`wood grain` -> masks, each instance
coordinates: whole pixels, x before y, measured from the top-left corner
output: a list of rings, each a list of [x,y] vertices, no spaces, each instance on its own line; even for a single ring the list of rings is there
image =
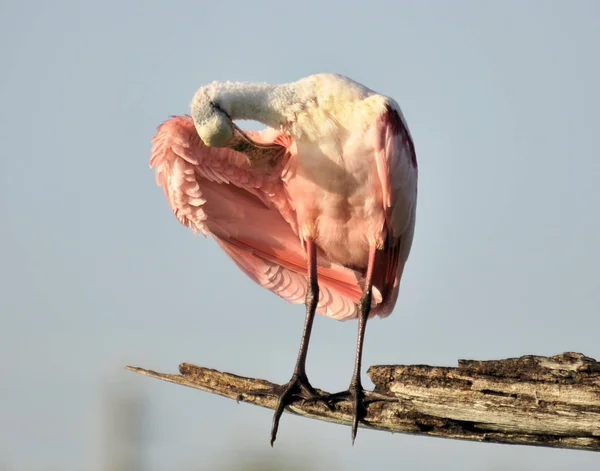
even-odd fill
[[[369,367],[368,374],[375,385],[374,394],[368,395],[367,415],[359,426],[383,431],[424,435],[474,441],[600,451],[600,363],[580,353],[567,352],[553,357],[534,356],[488,361],[459,360],[457,368],[446,367],[387,365]],[[241,401],[272,409],[276,406],[276,397],[252,395],[251,391],[272,386],[268,381],[240,376],[190,364],[184,363],[179,366],[179,374],[165,374],[135,367],[126,368],[141,374]],[[347,425],[351,424],[351,404],[346,401],[338,402],[331,410],[321,403],[300,400],[285,411],[307,417]]]

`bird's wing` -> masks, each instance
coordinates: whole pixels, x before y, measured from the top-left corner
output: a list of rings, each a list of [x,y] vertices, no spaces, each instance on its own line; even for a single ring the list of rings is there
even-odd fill
[[[411,217],[416,208],[417,186],[417,164],[413,141],[399,109],[393,104],[389,104],[377,122],[375,130],[375,138],[377,142],[375,146],[375,154],[378,173],[381,184],[386,217],[387,227],[391,237],[395,239],[402,236],[406,231],[410,223]]]
[[[381,275],[383,279],[380,284],[385,301],[376,309],[380,317],[389,314],[395,303],[404,266],[412,246],[416,214],[418,169],[413,140],[398,105],[389,98],[384,112],[380,116],[373,129],[375,142],[374,150],[378,174],[381,186],[384,206],[386,213],[386,227],[388,235],[388,243],[385,250],[383,267]]]
[[[156,168],[157,182],[162,185],[174,213],[182,224],[206,235],[211,234],[230,257],[252,280],[292,303],[303,303],[307,288],[307,264],[304,252],[294,226],[289,222],[291,210],[282,189],[281,174],[255,171],[249,167],[243,154],[227,149],[207,148],[198,137],[192,121],[186,117],[175,117],[161,125],[154,139],[150,165]],[[318,275],[321,289],[317,312],[341,320],[355,317],[355,304],[360,299],[363,277],[359,272],[319,258]],[[381,296],[377,291],[374,302],[381,302]],[[257,140],[259,136],[253,134],[252,138]]]
[[[307,265],[305,260],[301,255],[290,252],[273,256],[269,247],[265,247],[265,251],[255,247],[251,247],[234,239],[223,239],[215,237],[219,244],[245,274],[258,284],[290,302],[295,304],[304,303],[308,284],[307,279]],[[321,264],[318,268],[318,276],[320,291],[317,312],[338,320],[346,320],[356,317],[356,305],[361,295],[359,280],[363,278],[359,273],[339,265],[331,265],[324,268]],[[295,242],[298,243],[297,236]]]
[[[286,199],[277,190],[281,183],[280,176],[276,173],[257,171],[250,167],[244,155],[226,148],[210,148],[204,145],[197,134],[191,116],[175,116],[161,124],[153,139],[150,166],[155,168],[157,184],[163,187],[167,198],[180,222],[195,231],[207,235],[212,231],[206,225],[224,219],[218,215],[228,213],[224,208],[216,208],[214,221],[205,214],[205,199],[202,195],[208,189],[207,184],[223,185],[227,187],[243,189],[241,194],[246,197],[245,203],[259,201],[269,207],[275,207],[295,231],[293,211]],[[261,133],[247,133],[257,142],[270,141],[289,147],[292,138],[268,129]],[[234,207],[239,205],[229,194],[229,199],[221,198],[220,204],[229,207],[229,211],[235,219]],[[198,184],[199,179],[203,182],[202,189]],[[215,198],[212,204],[218,204]],[[213,185],[208,185],[212,188],[218,188]],[[250,194],[255,197],[249,199]]]

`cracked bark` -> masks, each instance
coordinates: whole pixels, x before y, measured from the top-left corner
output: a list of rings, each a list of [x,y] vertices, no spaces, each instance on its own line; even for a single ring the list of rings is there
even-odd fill
[[[475,441],[600,451],[600,363],[580,353],[567,352],[553,357],[534,356],[488,361],[459,360],[457,368],[445,367],[389,365],[371,366],[367,372],[375,386],[374,392],[393,400],[374,400],[367,405],[367,414],[360,427],[392,432],[415,434]],[[179,366],[180,374],[165,374],[135,367],[126,367],[138,373],[234,399],[272,409],[276,406],[276,398],[269,396],[253,396],[249,391],[273,386],[268,381],[244,377],[184,363]],[[348,401],[342,401],[329,410],[323,403],[299,401],[285,411],[310,418],[348,425],[352,423],[352,404]]]

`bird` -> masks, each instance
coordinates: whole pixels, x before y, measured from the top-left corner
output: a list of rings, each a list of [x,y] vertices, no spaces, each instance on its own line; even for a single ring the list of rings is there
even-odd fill
[[[276,395],[277,403],[271,429],[271,447],[275,440],[283,410],[297,400],[324,400],[328,406],[343,398],[352,400],[351,439],[355,441],[358,424],[365,414],[366,393],[361,382],[361,363],[367,320],[375,316],[388,317],[397,302],[400,283],[413,242],[417,201],[418,167],[414,143],[399,103],[345,76],[334,73],[316,73],[288,83],[215,82],[199,87],[190,104],[190,114],[172,116],[161,124],[152,140],[150,165],[178,221],[195,232],[214,238],[219,246],[251,280],[289,302],[306,306],[305,321],[297,359],[290,382],[254,393]],[[307,378],[306,360],[315,313],[339,320],[358,319],[358,331],[353,373],[348,390],[327,396],[317,392]],[[262,131],[242,130],[235,120],[254,120],[266,126]]]

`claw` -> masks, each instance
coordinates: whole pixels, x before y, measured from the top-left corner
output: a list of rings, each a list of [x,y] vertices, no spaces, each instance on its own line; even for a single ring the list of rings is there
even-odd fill
[[[352,444],[354,444],[357,433],[358,424],[361,419],[363,419],[366,413],[365,403],[370,402],[365,400],[366,391],[363,389],[361,384],[352,382],[348,390],[332,394],[326,400],[336,402],[346,399],[351,399],[353,404],[352,430],[351,431]]]
[[[314,401],[322,401],[331,411],[332,407],[327,401],[328,396],[318,393],[311,385],[306,376],[301,376],[293,375],[289,382],[283,385],[276,385],[264,389],[248,391],[244,394],[250,394],[258,396],[276,396],[278,399],[273,418],[270,441],[272,447],[276,439],[280,419],[285,408],[293,403],[297,400]]]
[[[366,404],[377,401],[394,402],[398,402],[397,398],[370,391],[367,391],[363,389],[360,383],[352,383],[348,390],[331,394],[325,398],[325,403],[338,402],[344,400],[350,399],[353,404],[352,430],[351,431],[352,444],[354,444],[357,433],[358,423],[366,416]]]

